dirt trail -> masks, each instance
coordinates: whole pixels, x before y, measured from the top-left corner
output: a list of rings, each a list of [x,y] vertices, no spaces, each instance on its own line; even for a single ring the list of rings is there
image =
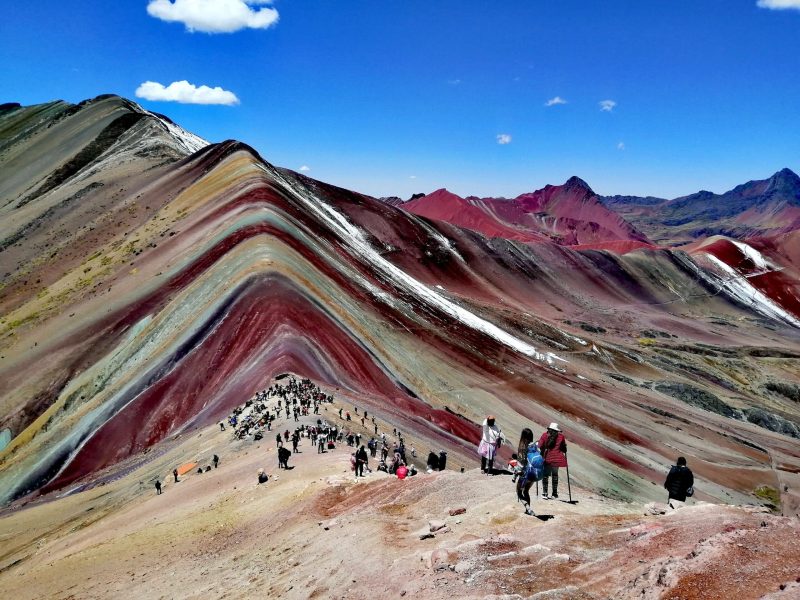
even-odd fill
[[[9,598],[248,598],[256,596],[291,598],[487,598],[494,594],[507,598],[719,598],[734,594],[737,598],[790,597],[800,570],[796,542],[800,521],[763,514],[760,509],[698,504],[667,515],[645,516],[642,505],[620,503],[573,487],[576,504],[537,499],[533,506],[539,517],[525,517],[508,476],[485,477],[477,470],[422,474],[402,481],[379,472],[355,483],[349,468],[350,449],[346,445],[321,455],[304,438],[287,471],[278,470],[274,440],[231,442],[230,433],[210,428],[176,444],[148,464],[107,485],[39,505],[9,512],[0,521],[0,586]],[[164,494],[156,495],[150,481],[154,474],[169,474],[171,466],[192,458],[205,465],[214,452],[223,458],[218,469],[202,474],[190,473],[177,484],[165,480]],[[447,523],[433,538],[420,539],[437,519]],[[273,477],[267,484],[256,485],[256,471],[263,466]],[[467,508],[464,514],[448,515],[455,508]]]

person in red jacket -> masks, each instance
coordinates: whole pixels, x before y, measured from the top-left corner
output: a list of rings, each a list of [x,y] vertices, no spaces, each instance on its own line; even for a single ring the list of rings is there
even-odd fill
[[[567,460],[566,456],[567,448],[564,435],[560,430],[557,423],[551,423],[546,431],[541,435],[538,445],[545,462],[543,479],[542,480],[542,491],[544,500],[548,498],[548,480],[552,475],[552,494],[551,498],[558,498],[558,468],[567,466]]]

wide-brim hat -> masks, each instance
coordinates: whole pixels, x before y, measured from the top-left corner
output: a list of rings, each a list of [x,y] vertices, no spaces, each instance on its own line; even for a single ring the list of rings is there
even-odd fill
[[[560,430],[557,423],[553,422],[548,426],[549,431],[550,430],[553,430],[559,432],[560,432]]]

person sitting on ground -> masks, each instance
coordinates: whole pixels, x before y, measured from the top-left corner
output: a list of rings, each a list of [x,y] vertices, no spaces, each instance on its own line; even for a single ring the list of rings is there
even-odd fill
[[[686,458],[681,456],[676,460],[676,465],[672,466],[667,476],[664,486],[668,491],[668,504],[673,508],[680,505],[675,504],[674,501],[685,502],[687,497],[694,494],[693,485],[694,481],[692,471],[688,468]]]
[[[265,473],[263,468],[262,468],[258,470],[258,484],[266,483],[268,480],[268,475]]]
[[[522,470],[520,463],[518,459],[518,454],[514,453],[508,463],[507,468],[512,474],[512,483],[515,483],[518,477]]]
[[[560,467],[567,467],[567,447],[563,433],[560,430],[557,423],[553,422],[549,426],[539,439],[538,446],[545,462],[544,475],[542,481],[542,495],[544,499],[548,499],[548,480],[552,475],[552,496],[549,498],[558,498],[558,471]]]

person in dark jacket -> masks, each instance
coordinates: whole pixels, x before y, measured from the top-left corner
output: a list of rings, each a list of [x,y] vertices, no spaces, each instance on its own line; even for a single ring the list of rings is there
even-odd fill
[[[669,494],[668,501],[677,500],[685,503],[687,495],[693,495],[693,472],[686,466],[688,461],[683,457],[679,457],[676,462],[676,465],[672,466],[664,484],[665,489],[667,489]]]
[[[542,494],[544,499],[548,499],[548,481],[552,476],[552,494],[551,498],[558,498],[558,468],[567,466],[567,460],[566,456],[567,448],[564,435],[560,430],[556,422],[550,424],[546,432],[543,433],[538,442],[538,446],[544,460],[544,473],[542,481]]]
[[[361,476],[362,478],[364,475],[364,468],[368,462],[368,455],[366,449],[364,445],[362,445],[356,454],[356,458],[355,475],[357,477]]]
[[[428,456],[427,461],[427,468],[431,471],[435,471],[439,470],[439,457],[435,452],[431,451]]]
[[[289,469],[288,464],[289,457],[292,455],[291,451],[284,447],[279,447],[278,452],[279,468]]]

